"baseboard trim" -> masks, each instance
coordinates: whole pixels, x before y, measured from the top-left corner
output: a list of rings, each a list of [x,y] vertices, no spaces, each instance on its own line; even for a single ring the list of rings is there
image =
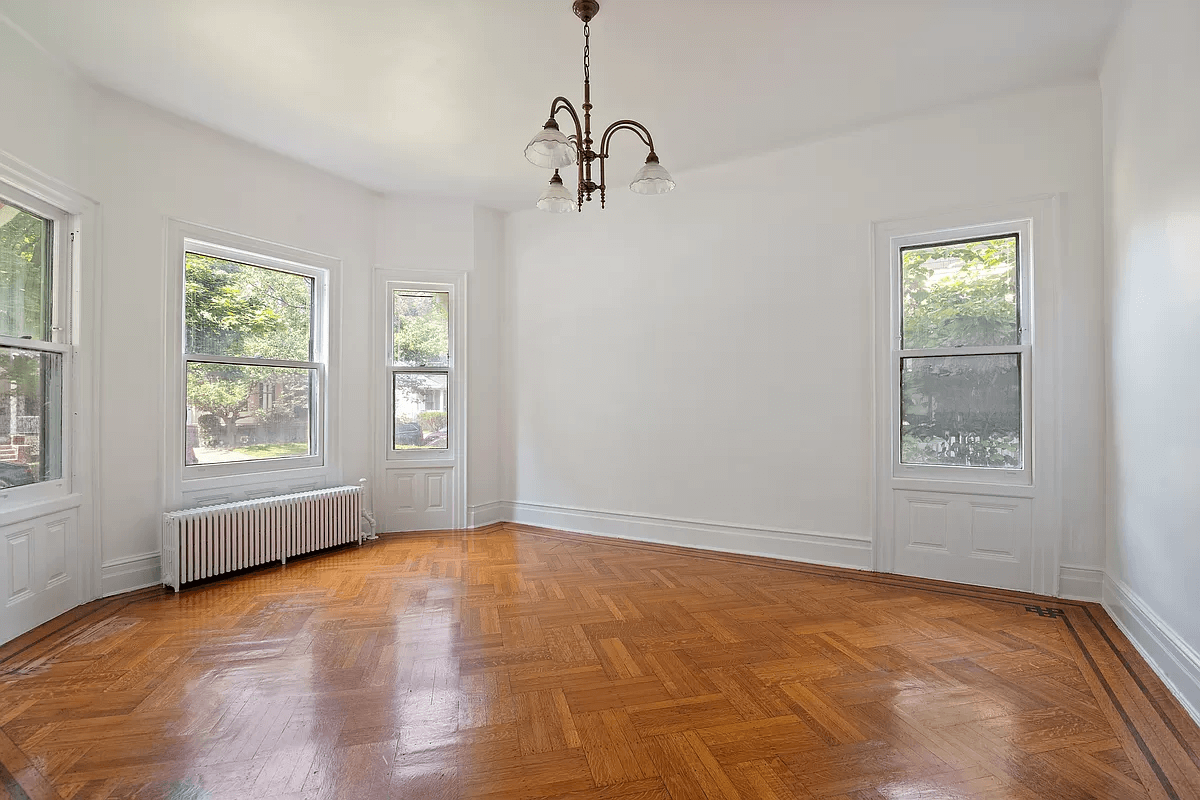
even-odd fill
[[[1062,564],[1059,569],[1059,589],[1058,596],[1067,599],[1091,602],[1101,602],[1103,598],[1103,586],[1106,573],[1102,567],[1087,567]]]
[[[101,567],[101,597],[107,597],[161,584],[161,554],[157,551],[119,558],[104,562]]]
[[[502,513],[489,519],[493,522],[505,521],[540,527],[613,538],[672,545],[719,552],[759,556],[868,571],[872,565],[872,544],[870,540],[829,533],[736,525],[709,521],[661,517],[643,514],[603,511],[548,504],[499,502]]]
[[[1192,718],[1200,725],[1200,654],[1185,641],[1126,584],[1106,575],[1103,582],[1103,606],[1113,620]]]
[[[501,500],[482,504],[470,506],[468,528],[479,528],[505,521],[511,521],[508,517],[510,503]]]

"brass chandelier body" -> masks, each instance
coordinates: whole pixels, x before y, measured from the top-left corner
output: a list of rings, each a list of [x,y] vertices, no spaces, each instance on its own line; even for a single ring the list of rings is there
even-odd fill
[[[606,163],[612,138],[618,131],[627,130],[633,132],[649,150],[645,164],[630,185],[635,192],[646,194],[659,194],[672,190],[675,184],[659,162],[652,135],[646,126],[634,120],[622,119],[610,124],[600,136],[597,150],[592,135],[590,75],[590,22],[599,11],[599,0],[573,0],[573,12],[584,22],[584,92],[581,116],[567,97],[559,96],[552,101],[549,117],[542,130],[530,143],[526,150],[527,158],[536,165],[555,169],[554,174],[537,207],[545,210],[563,212],[575,208],[581,212],[585,201],[591,201],[598,191],[602,209],[606,202]],[[559,175],[559,168],[576,162],[578,180],[576,196],[573,205]],[[574,125],[575,132],[564,138],[555,116],[561,111],[567,111]]]

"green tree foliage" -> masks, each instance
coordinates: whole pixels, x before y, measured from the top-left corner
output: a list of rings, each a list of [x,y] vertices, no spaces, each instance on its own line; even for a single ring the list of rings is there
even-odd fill
[[[185,310],[186,340],[188,352],[212,355],[309,361],[312,353],[311,332],[312,281],[304,276],[188,253],[185,272]],[[227,449],[238,446],[236,423],[244,414],[253,413],[262,424],[294,418],[308,404],[308,371],[295,369],[192,363],[188,370],[188,403],[200,413],[201,428],[213,443],[220,441]],[[261,400],[265,390],[273,396],[269,406]]]
[[[37,338],[48,338],[50,277],[48,269],[51,245],[50,223],[19,208],[0,203],[0,335],[19,337],[28,335]]]
[[[903,432],[902,457],[906,463],[952,464],[1011,468],[1020,466],[1020,379],[1016,356],[997,355],[913,359],[906,362],[902,375]],[[905,251],[902,261],[903,349],[917,349],[1015,345],[1020,343],[1017,295],[1017,249],[1014,237],[994,240]]]
[[[393,296],[394,363],[415,366],[422,366],[446,363],[448,358],[448,294],[435,292],[418,292],[396,291]]]

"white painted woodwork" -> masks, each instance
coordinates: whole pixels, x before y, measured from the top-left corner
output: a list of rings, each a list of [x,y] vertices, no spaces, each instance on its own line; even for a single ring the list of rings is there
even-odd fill
[[[381,532],[451,529],[455,528],[456,490],[454,478],[457,466],[405,466],[391,463],[384,470],[382,506],[376,501],[377,514],[381,515]]]
[[[1058,444],[1062,427],[1057,396],[1059,321],[1051,298],[1057,297],[1061,269],[1058,215],[1061,198],[1045,197],[1026,201],[988,205],[908,219],[877,223],[874,227],[876,368],[875,381],[875,435],[877,526],[875,565],[878,570],[971,584],[1058,594],[1062,523]],[[907,465],[901,462],[899,400],[899,247],[918,244],[957,240],[1010,232],[1020,234],[1022,342],[1011,350],[1021,352],[1023,469],[1015,470]]]
[[[83,569],[88,566],[78,546],[78,509],[72,508],[0,527],[0,644],[72,608],[83,601]]]
[[[935,492],[896,490],[894,504],[895,572],[963,583],[1021,590],[1031,590],[1032,502],[1028,499]]]

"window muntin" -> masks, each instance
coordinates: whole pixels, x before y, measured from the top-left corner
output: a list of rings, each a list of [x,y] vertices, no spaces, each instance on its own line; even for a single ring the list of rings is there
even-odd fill
[[[444,451],[448,449],[452,425],[449,414],[450,330],[450,293],[406,288],[391,288],[390,293],[391,327],[392,419],[392,451]]]
[[[1015,476],[1028,468],[1028,334],[1023,322],[1027,309],[1023,291],[1021,234],[1006,232],[974,238],[923,242],[899,248],[897,357],[898,425],[897,463],[907,468],[968,468],[1009,471]]]
[[[65,412],[70,333],[67,329],[69,295],[60,288],[68,282],[66,250],[61,241],[67,234],[67,214],[6,185],[0,185],[0,490],[63,481],[68,435]],[[34,493],[31,498],[50,495]]]
[[[318,280],[312,275],[217,256],[197,249],[185,251],[184,287],[185,439],[183,458],[185,466],[282,461],[304,459],[306,463],[321,455],[318,425],[323,365],[313,358],[319,351],[317,340],[319,303]]]

